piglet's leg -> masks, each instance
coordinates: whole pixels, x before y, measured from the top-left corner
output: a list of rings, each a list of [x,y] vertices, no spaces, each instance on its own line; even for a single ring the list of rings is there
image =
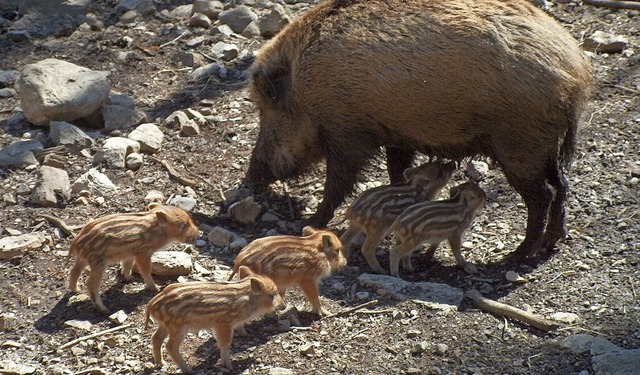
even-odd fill
[[[476,266],[472,263],[466,261],[461,253],[461,234],[453,234],[448,240],[454,256],[458,265],[464,269],[468,273],[475,273],[478,271]]]
[[[127,280],[131,280],[132,278],[132,270],[134,262],[134,259],[126,259],[122,261],[122,273],[123,277]]]
[[[319,289],[318,282],[314,280],[302,280],[299,285],[305,295],[311,304],[313,308],[313,312],[321,316],[329,315],[328,311],[321,307],[319,297]]]
[[[390,267],[391,275],[395,277],[399,277],[399,264],[402,258],[410,257],[413,250],[417,245],[412,241],[401,241],[390,251]]]
[[[91,265],[91,269],[87,283],[87,287],[91,299],[98,310],[106,314],[109,310],[105,306],[102,301],[99,294],[99,289],[104,272],[106,267],[105,264],[97,264],[95,265]]]
[[[183,372],[191,374],[192,370],[187,364],[179,352],[179,348],[184,339],[186,335],[187,331],[186,327],[181,327],[177,329],[170,329],[169,338],[167,345],[167,351],[170,356],[173,360]]]
[[[230,356],[230,349],[233,337],[233,329],[227,325],[219,324],[214,326],[217,344],[220,352],[220,356],[221,360],[223,366],[231,370],[234,369],[233,368]]]
[[[69,279],[69,287],[71,291],[75,293],[79,292],[77,285],[78,280],[82,272],[86,267],[87,263],[79,258],[76,261],[76,262],[70,272]]]
[[[151,260],[150,256],[143,255],[139,255],[135,257],[135,261],[142,276],[143,276],[146,286],[147,290],[157,291],[159,290],[153,279],[151,275]]]
[[[163,323],[159,322],[158,327],[156,331],[152,336],[153,354],[154,363],[159,366],[163,366],[164,363],[161,352],[162,345],[169,332],[167,328]]]
[[[375,250],[378,246],[383,238],[387,228],[371,228],[373,229],[366,232],[366,239],[362,247],[361,251],[367,262],[372,269],[376,272],[380,274],[387,274],[386,270],[381,267],[377,259]]]

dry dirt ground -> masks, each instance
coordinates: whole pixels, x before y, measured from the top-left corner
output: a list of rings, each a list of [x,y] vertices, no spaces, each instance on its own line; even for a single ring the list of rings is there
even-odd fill
[[[325,280],[321,290],[323,305],[334,312],[377,298],[378,304],[346,316],[317,320],[297,289],[288,293],[288,301],[299,305],[302,330],[285,330],[273,316],[247,326],[249,337],[236,337],[232,346],[235,371],[260,374],[278,366],[299,373],[373,374],[378,373],[481,374],[592,374],[589,355],[575,355],[560,345],[563,338],[576,333],[593,333],[627,349],[640,347],[640,300],[638,179],[640,170],[640,16],[637,11],[616,11],[565,1],[553,4],[549,11],[579,40],[599,30],[628,37],[627,54],[592,55],[597,71],[597,88],[582,125],[575,161],[568,177],[571,185],[568,201],[568,238],[552,253],[541,256],[533,264],[506,266],[500,261],[522,240],[526,214],[520,198],[508,185],[499,170],[491,168],[483,185],[489,199],[465,239],[474,243],[465,256],[479,266],[480,273],[472,277],[456,267],[447,245],[442,245],[431,264],[416,258],[417,271],[404,277],[409,280],[445,283],[466,290],[477,287],[489,297],[548,317],[555,312],[577,313],[579,320],[549,334],[479,310],[467,299],[457,312],[436,311],[409,301],[399,302],[357,284],[356,276],[369,269],[357,251],[352,267]],[[288,195],[280,184],[255,197],[266,209],[281,216],[286,226],[260,222],[255,226],[239,226],[228,219],[220,192],[240,185],[257,132],[257,114],[239,77],[223,84],[212,81],[197,85],[188,82],[188,70],[181,70],[172,59],[176,51],[188,49],[181,40],[157,50],[153,48],[173,39],[188,26],[149,15],[137,21],[134,28],[117,25],[112,1],[94,1],[92,12],[110,28],[99,32],[87,31],[64,37],[13,43],[0,34],[0,69],[18,69],[51,56],[97,70],[110,70],[111,90],[135,97],[137,108],[147,111],[152,119],[165,117],[175,110],[213,105],[219,117],[195,137],[181,137],[177,129],[164,128],[165,142],[157,157],[170,161],[181,172],[198,179],[195,218],[199,225],[223,226],[251,240],[274,228],[280,233],[293,233],[322,197],[322,170],[288,183]],[[0,264],[0,312],[14,313],[17,319],[0,336],[0,359],[36,366],[36,373],[129,373],[146,374],[159,372],[151,366],[150,332],[143,329],[144,307],[154,293],[144,291],[140,277],[127,284],[112,269],[107,272],[102,287],[105,304],[128,313],[129,328],[59,351],[59,346],[88,333],[63,325],[68,319],[88,320],[94,332],[116,326],[87,302],[73,302],[67,288],[64,255],[71,238],[57,235],[52,225],[37,217],[40,212],[54,214],[75,225],[108,213],[143,210],[145,193],[153,188],[167,195],[183,193],[185,188],[171,178],[160,164],[148,158],[137,173],[114,169],[103,170],[123,191],[100,205],[69,204],[53,209],[2,203],[0,229],[2,237],[8,228],[26,232],[45,229],[54,241],[43,250]],[[181,348],[189,364],[202,373],[217,373],[218,351],[210,334],[190,335]],[[234,254],[208,245],[191,251],[207,269],[231,264]],[[35,171],[0,169],[3,194],[34,183]],[[72,181],[90,168],[91,159],[71,155],[66,166]],[[5,146],[33,128],[22,126],[0,130],[0,145]],[[16,98],[0,100],[0,120],[6,119],[20,102]],[[373,165],[361,181],[386,181],[383,165]],[[256,51],[264,40],[237,39],[235,44]],[[329,226],[341,233],[346,227],[341,221],[344,205]],[[529,281],[515,284],[504,278],[511,269]],[[180,0],[155,1],[158,11],[175,7]],[[132,50],[136,57],[123,62],[115,58],[117,51]],[[230,63],[231,71],[241,73],[251,61]],[[170,278],[155,278],[161,286],[177,281]],[[125,35],[134,39],[129,48],[120,43]],[[160,373],[178,371],[171,362]],[[458,183],[464,178],[462,168],[451,183]],[[368,291],[369,297],[361,301],[354,294]],[[205,53],[212,43],[209,39],[199,49]],[[379,256],[383,266],[388,266],[388,256]],[[336,282],[344,284],[344,291],[333,287]],[[55,48],[44,46],[55,39]],[[140,180],[151,177],[151,185]]]

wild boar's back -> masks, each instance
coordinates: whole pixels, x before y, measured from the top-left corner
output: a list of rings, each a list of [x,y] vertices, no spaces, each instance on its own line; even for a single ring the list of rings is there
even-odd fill
[[[540,247],[539,238],[533,238],[541,225],[544,230],[546,219],[540,219],[541,212],[549,207],[546,188],[539,185],[546,179],[553,180],[563,202],[566,183],[559,168],[568,164],[575,148],[575,136],[579,117],[590,94],[593,68],[575,40],[560,24],[525,0],[329,0],[315,7],[289,25],[262,48],[252,68],[252,95],[260,113],[260,131],[247,175],[249,182],[271,182],[299,175],[322,158],[327,161],[327,177],[323,202],[317,211],[315,224],[324,225],[352,189],[356,176],[381,147],[403,150],[456,159],[481,154],[498,160],[511,185],[522,195],[528,208],[536,206],[528,221],[541,221],[534,229],[527,231],[527,247]],[[564,209],[561,201],[554,210],[562,213],[562,218],[549,219],[556,227],[559,220],[564,224]]]

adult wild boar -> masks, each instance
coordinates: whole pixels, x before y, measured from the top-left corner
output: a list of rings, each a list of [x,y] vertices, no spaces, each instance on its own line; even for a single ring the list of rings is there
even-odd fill
[[[543,248],[550,248],[565,235],[564,210],[567,188],[564,170],[570,163],[575,147],[578,121],[590,93],[592,66],[574,39],[560,24],[525,0],[327,0],[293,22],[262,48],[252,67],[251,92],[260,114],[260,129],[246,177],[249,184],[265,184],[299,175],[321,160],[326,160],[326,178],[323,201],[310,222],[323,227],[333,216],[333,212],[353,189],[358,174],[377,154],[382,146],[386,147],[388,169],[392,182],[400,181],[404,169],[409,166],[415,152],[458,160],[475,155],[489,156],[498,162],[512,187],[521,194],[528,210],[526,237],[513,254],[516,259],[523,259]]]

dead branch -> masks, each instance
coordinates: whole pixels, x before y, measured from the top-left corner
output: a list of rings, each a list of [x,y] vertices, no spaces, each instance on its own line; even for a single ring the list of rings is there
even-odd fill
[[[553,330],[558,328],[558,324],[532,314],[518,308],[483,297],[479,291],[474,289],[466,293],[467,297],[471,298],[476,306],[491,313],[511,318],[527,324],[546,332]]]
[[[132,326],[132,322],[127,324],[115,327],[101,331],[88,335],[80,337],[71,341],[66,344],[62,345],[58,350],[63,350],[67,348],[75,345],[83,341],[104,335],[105,334],[114,332],[128,328]]]
[[[591,5],[600,7],[604,7],[616,9],[636,9],[640,10],[640,2],[636,1],[611,0],[610,0],[584,0],[584,3]]]
[[[194,180],[186,177],[181,176],[171,165],[170,163],[165,160],[152,157],[152,159],[162,164],[168,172],[170,176],[171,177],[175,179],[180,183],[183,185],[192,187],[196,185],[197,181]]]
[[[81,370],[83,371],[76,372],[70,375],[76,375],[95,374],[106,374],[109,372],[108,371],[101,368],[90,368],[92,369]]]
[[[327,319],[342,316],[348,315],[356,311],[361,309],[378,303],[378,300],[372,300],[357,306],[347,309],[341,311],[336,313],[325,316],[321,319]]]
[[[189,30],[185,30],[184,32],[177,37],[172,40],[161,45],[157,48],[159,50],[166,46],[174,43],[180,39],[184,36],[189,33]]]
[[[69,226],[61,219],[55,216],[50,215],[46,214],[39,214],[38,216],[43,218],[49,221],[57,226],[66,234],[72,237],[73,237],[77,236],[74,230],[79,229],[81,229],[84,225]]]

